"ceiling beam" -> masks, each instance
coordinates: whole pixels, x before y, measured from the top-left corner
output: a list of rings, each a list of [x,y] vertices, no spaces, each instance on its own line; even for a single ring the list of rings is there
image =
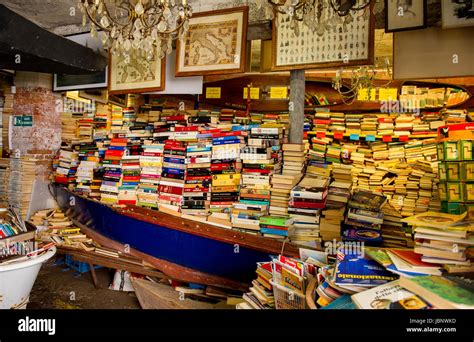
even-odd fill
[[[0,68],[28,71],[55,73],[80,74],[97,72],[103,70],[107,64],[107,59],[92,50],[72,41],[56,35],[38,26],[9,9],[5,5],[0,5]]]

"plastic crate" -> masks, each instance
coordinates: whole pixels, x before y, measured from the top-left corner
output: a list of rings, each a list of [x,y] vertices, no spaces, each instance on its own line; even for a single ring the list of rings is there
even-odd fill
[[[296,292],[272,281],[271,280],[271,284],[273,288],[274,299],[275,303],[275,309],[307,309],[306,303],[306,299],[305,295]]]
[[[65,264],[69,267],[80,273],[85,273],[90,271],[90,267],[88,263],[78,261],[74,260],[73,259],[71,255],[66,255],[65,258]]]

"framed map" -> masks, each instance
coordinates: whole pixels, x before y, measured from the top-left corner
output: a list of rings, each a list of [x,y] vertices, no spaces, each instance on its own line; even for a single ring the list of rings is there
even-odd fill
[[[248,18],[248,7],[242,7],[206,12],[198,13],[191,18],[189,22],[189,29],[182,44],[178,39],[177,45],[176,64],[176,76],[187,76],[236,73],[244,72],[245,68],[247,28]]]
[[[116,94],[133,93],[155,91],[159,91],[164,90],[165,84],[165,59],[160,59],[156,54],[149,62],[147,59],[133,56],[127,57],[110,55],[109,64],[109,94]]]
[[[321,36],[299,21],[299,35],[294,34],[292,20],[288,15],[278,13],[273,21],[272,40],[272,71],[319,68],[374,64],[374,26],[375,22],[372,9],[375,2],[372,2],[370,6],[363,11],[351,12],[353,19],[350,23],[337,25],[335,30],[326,30]]]

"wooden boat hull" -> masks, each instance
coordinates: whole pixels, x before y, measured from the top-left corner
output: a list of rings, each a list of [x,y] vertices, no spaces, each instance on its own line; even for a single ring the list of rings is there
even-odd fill
[[[253,235],[216,227],[203,223],[188,220],[151,210],[135,207],[130,207],[123,209],[113,208],[96,201],[78,195],[60,186],[54,186],[55,195],[60,208],[89,234],[101,244],[130,252],[152,264],[166,275],[174,279],[243,290],[255,276],[256,263],[269,260],[271,255],[282,253],[288,256],[297,256],[298,250],[295,246]]]

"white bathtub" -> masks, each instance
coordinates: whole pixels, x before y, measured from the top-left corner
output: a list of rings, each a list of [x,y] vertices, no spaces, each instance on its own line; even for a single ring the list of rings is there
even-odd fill
[[[42,264],[52,257],[56,252],[56,247],[51,247],[47,252],[40,256],[26,261],[0,266],[0,309],[24,309],[29,300],[29,296]]]

